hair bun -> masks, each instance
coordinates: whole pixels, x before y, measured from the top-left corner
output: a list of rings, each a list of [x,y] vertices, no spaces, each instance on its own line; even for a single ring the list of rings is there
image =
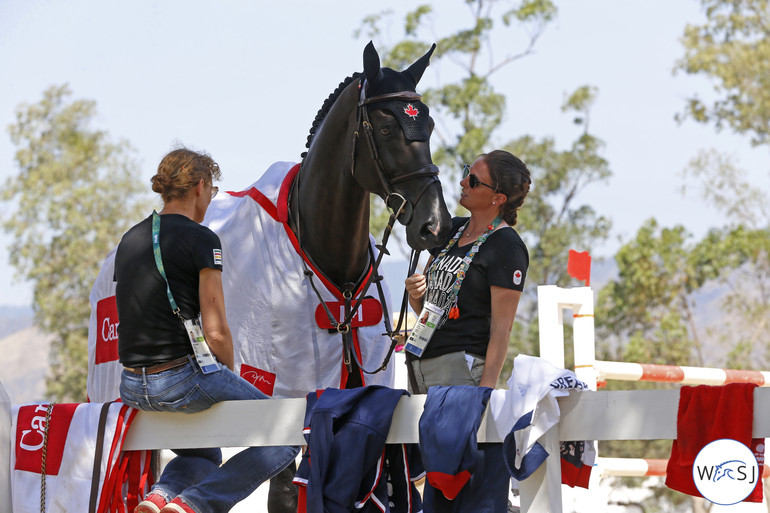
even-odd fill
[[[167,177],[157,174],[151,178],[152,188],[153,191],[162,195],[166,187],[167,181]]]

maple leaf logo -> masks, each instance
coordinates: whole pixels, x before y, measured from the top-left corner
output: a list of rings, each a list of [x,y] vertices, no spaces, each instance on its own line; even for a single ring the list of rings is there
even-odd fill
[[[418,110],[414,108],[412,104],[408,104],[404,109],[404,112],[412,118],[416,118],[419,113],[419,111]]]

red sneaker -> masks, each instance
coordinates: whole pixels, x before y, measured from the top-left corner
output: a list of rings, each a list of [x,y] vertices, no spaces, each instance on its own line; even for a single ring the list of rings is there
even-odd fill
[[[184,502],[181,498],[177,497],[167,504],[162,508],[159,513],[196,513],[191,507]]]
[[[142,502],[140,502],[134,510],[134,513],[158,513],[166,506],[167,502],[161,495],[155,493],[151,493],[146,496]]]

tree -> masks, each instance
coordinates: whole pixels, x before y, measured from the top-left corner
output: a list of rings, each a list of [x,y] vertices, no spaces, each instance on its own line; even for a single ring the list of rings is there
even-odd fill
[[[729,350],[725,364],[729,368],[766,368],[770,363],[770,338],[767,334],[767,320],[770,315],[770,232],[767,228],[770,222],[767,209],[768,195],[751,183],[747,172],[739,167],[731,156],[712,150],[700,152],[690,163],[683,174],[689,185],[683,187],[683,193],[695,191],[703,200],[714,206],[715,211],[720,213],[723,226],[719,246],[714,249],[724,255],[722,262],[723,270],[718,281],[725,291],[721,303],[724,313],[719,324],[709,327],[709,335],[718,340],[720,345]]]
[[[16,123],[9,127],[10,138],[16,147],[15,160],[19,174],[7,180],[0,199],[12,207],[2,218],[3,229],[13,236],[10,261],[19,275],[33,284],[33,307],[36,323],[41,329],[55,335],[50,357],[51,373],[47,381],[47,394],[57,401],[86,401],[88,319],[90,314],[89,293],[105,255],[118,243],[123,232],[145,212],[149,204],[141,193],[143,189],[138,180],[138,167],[131,155],[133,149],[125,142],[111,143],[107,133],[90,127],[96,112],[95,102],[86,100],[71,100],[68,85],[49,87],[40,102],[32,105],[22,104],[16,109]]]
[[[454,73],[444,73],[454,78],[437,87],[424,90],[425,99],[436,122],[434,160],[442,169],[442,181],[454,188],[463,163],[473,161],[478,154],[496,147],[507,149],[523,159],[533,173],[533,186],[522,210],[517,227],[530,251],[529,277],[512,335],[511,357],[502,375],[507,376],[514,353],[536,351],[537,331],[535,298],[537,284],[562,283],[569,278],[566,273],[567,252],[571,248],[585,249],[609,236],[610,222],[587,205],[579,205],[579,194],[586,186],[610,177],[609,165],[601,156],[602,141],[589,132],[588,117],[597,93],[594,87],[584,86],[569,95],[563,106],[563,111],[576,113],[572,120],[583,129],[573,144],[566,150],[559,150],[553,138],[528,135],[497,145],[495,135],[502,122],[506,107],[506,97],[495,89],[494,78],[500,70],[531,54],[537,41],[558,11],[551,0],[498,1],[490,0],[464,0],[469,9],[468,26],[443,37],[437,37],[431,27],[433,11],[429,5],[422,5],[406,15],[404,26],[405,38],[391,46],[378,42],[384,64],[399,70],[425,52],[433,41],[438,42],[432,61],[442,60],[454,66]],[[387,12],[366,17],[362,31],[376,40],[383,37],[379,29]],[[504,36],[506,42],[498,47],[512,50],[498,58],[492,44]],[[371,219],[378,219],[377,202]]]
[[[700,261],[696,256],[702,253],[688,244],[692,236],[681,226],[661,229],[655,219],[650,219],[639,230],[634,240],[624,245],[615,256],[619,276],[600,290],[597,310],[601,312],[597,317],[598,340],[617,341],[616,347],[604,347],[605,356],[626,361],[677,365],[704,364],[700,354],[700,335],[693,320],[695,307],[691,295],[709,278],[713,278],[716,270]]]
[[[676,64],[676,70],[691,74],[705,76],[713,81],[715,98],[708,100],[701,99],[696,95],[688,99],[684,115],[702,123],[713,123],[718,129],[728,127],[741,134],[751,135],[752,144],[770,144],[770,3],[766,0],[701,0],[707,19],[704,25],[686,25],[682,42],[686,53]]]
[[[456,80],[423,91],[426,103],[430,106],[436,125],[433,138],[439,142],[433,153],[434,161],[440,166],[447,179],[454,180],[463,164],[472,161],[482,148],[489,146],[493,133],[501,124],[506,106],[506,97],[495,90],[492,79],[495,74],[508,65],[531,54],[537,41],[558,11],[551,0],[500,1],[494,0],[464,0],[469,10],[469,26],[443,37],[436,37],[431,28],[433,9],[430,5],[421,5],[406,15],[404,23],[405,38],[391,46],[378,42],[384,65],[400,70],[426,52],[434,41],[438,44],[431,61],[445,60],[454,64]],[[371,38],[381,39],[380,23],[392,12],[387,11],[364,18],[364,27],[355,34],[364,32]],[[507,49],[514,40],[519,47],[497,59],[492,49],[492,37],[506,37]],[[429,37],[425,39],[418,37],[427,33]]]
[[[721,277],[721,285],[727,289],[722,305],[727,314],[723,326],[711,328],[711,334],[729,348],[727,365],[740,368],[770,364],[770,338],[766,334],[765,323],[770,311],[770,254],[768,224],[767,195],[752,184],[733,156],[712,150],[704,151],[694,157],[684,172],[689,191],[698,186],[696,193],[722,214],[725,250],[730,252],[739,263]],[[766,0],[701,0],[706,16],[705,24],[686,26],[682,40],[684,55],[676,64],[676,70],[709,78],[714,84],[714,97],[706,100],[695,95],[688,99],[682,119],[691,118],[698,122],[712,124],[719,130],[727,128],[749,137],[753,145],[770,145],[770,21],[770,3]]]

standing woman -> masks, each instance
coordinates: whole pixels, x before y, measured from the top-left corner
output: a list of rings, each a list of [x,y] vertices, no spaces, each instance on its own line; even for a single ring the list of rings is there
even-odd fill
[[[208,228],[200,225],[211,201],[218,191],[212,180],[221,178],[219,167],[209,155],[178,148],[163,158],[152,181],[152,189],[161,195],[164,205],[159,215],[155,212],[123,235],[115,257],[116,300],[120,322],[118,329],[119,358],[124,367],[121,378],[120,392],[123,403],[142,410],[196,413],[224,400],[266,399],[265,395],[233,372],[233,343],[226,318],[221,278],[223,259],[219,237]],[[298,449],[290,447],[256,447],[243,450],[221,466],[221,451],[217,449],[187,449],[174,451],[177,455],[168,465],[148,496],[137,507],[134,513],[195,513],[226,512],[263,482],[276,474],[294,460]]]
[[[428,310],[438,323],[420,357],[409,356],[410,388],[417,393],[426,393],[429,387],[437,385],[474,385],[495,388],[507,353],[508,343],[529,262],[528,250],[513,226],[517,223],[517,213],[528,194],[531,182],[530,172],[522,161],[507,151],[496,150],[479,157],[472,165],[464,167],[460,204],[470,212],[470,218],[454,218],[449,240],[436,249],[423,274],[416,273],[405,280],[411,306],[422,318]]]

